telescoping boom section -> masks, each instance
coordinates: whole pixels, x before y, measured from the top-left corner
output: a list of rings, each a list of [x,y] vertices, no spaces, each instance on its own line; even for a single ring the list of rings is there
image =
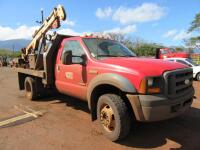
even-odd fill
[[[38,49],[39,41],[44,37],[47,32],[51,29],[59,28],[60,26],[60,21],[64,21],[66,18],[66,14],[63,6],[59,5],[52,11],[52,12],[48,18],[47,16],[47,18],[43,23],[41,27],[37,30],[35,32],[33,36],[33,38],[29,45],[26,47],[25,52],[25,56],[26,56],[31,53],[33,53]]]

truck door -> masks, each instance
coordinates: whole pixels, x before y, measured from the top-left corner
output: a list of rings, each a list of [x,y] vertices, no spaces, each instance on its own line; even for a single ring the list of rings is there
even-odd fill
[[[77,56],[81,56],[86,53],[84,51],[84,50],[82,46],[78,40],[73,40],[73,37],[72,40],[67,40],[63,42],[57,58],[56,73],[56,86],[58,90],[62,93],[76,97],[82,99],[86,100],[86,66],[80,65],[81,64],[76,64],[64,65],[61,60],[62,56],[63,55],[65,51],[72,51],[72,55]]]

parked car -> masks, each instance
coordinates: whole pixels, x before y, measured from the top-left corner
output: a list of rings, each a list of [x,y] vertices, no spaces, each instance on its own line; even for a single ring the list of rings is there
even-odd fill
[[[7,66],[7,57],[5,56],[0,56],[0,67]]]
[[[193,70],[193,78],[199,81],[200,81],[200,65],[197,64],[190,59],[186,58],[167,58],[164,60],[172,61],[184,64],[192,68]]]

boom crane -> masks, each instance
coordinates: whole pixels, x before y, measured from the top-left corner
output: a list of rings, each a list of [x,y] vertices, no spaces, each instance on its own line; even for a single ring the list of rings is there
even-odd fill
[[[54,8],[49,17],[45,20],[44,21],[39,29],[34,32],[33,38],[30,43],[26,48],[24,48],[22,52],[23,52],[22,59],[24,59],[26,62],[25,58],[26,60],[31,54],[35,54],[35,51],[39,50],[39,43],[42,42],[46,41],[46,37],[45,37],[47,32],[51,29],[56,29],[60,27],[60,21],[64,21],[66,19],[66,15],[64,7],[60,5],[58,5],[58,6]],[[37,58],[36,61],[35,63],[37,63]]]

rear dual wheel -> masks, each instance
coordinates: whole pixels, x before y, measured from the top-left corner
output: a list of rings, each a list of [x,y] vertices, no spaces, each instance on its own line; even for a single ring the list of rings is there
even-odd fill
[[[128,111],[127,107],[125,103],[121,98],[120,96],[113,94],[106,94],[104,95],[103,95],[99,98],[97,106],[97,113],[98,121],[103,133],[106,137],[112,141],[115,141],[120,140],[126,137],[128,134],[130,130],[130,115]]]
[[[38,94],[37,93],[36,81],[32,78],[30,77],[26,77],[24,84],[25,92],[26,97],[31,100],[33,100],[37,99]]]

